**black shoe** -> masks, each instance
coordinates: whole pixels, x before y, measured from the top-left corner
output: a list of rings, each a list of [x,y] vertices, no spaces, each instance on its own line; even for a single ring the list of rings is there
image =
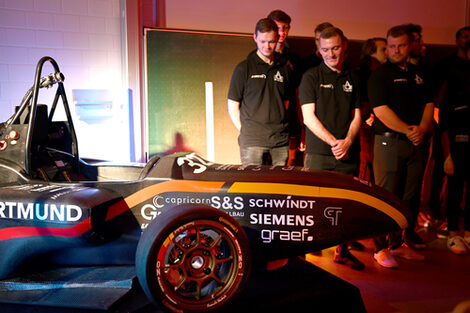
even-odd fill
[[[364,245],[359,242],[355,241],[350,241],[352,242],[348,242],[347,246],[349,250],[353,250],[362,251],[365,249]]]
[[[356,270],[363,270],[365,266],[364,265],[364,264],[360,261],[346,249],[342,249],[338,246],[336,250],[335,251],[334,262],[340,264],[347,265]]]
[[[409,230],[405,231],[404,240],[407,245],[412,248],[417,249],[423,249],[427,247],[427,246],[418,234],[414,231],[407,231]]]

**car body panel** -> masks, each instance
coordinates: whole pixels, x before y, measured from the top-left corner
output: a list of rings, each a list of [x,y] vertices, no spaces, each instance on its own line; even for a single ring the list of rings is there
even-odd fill
[[[155,156],[146,164],[118,164],[85,161],[79,157],[77,139],[58,66],[52,58],[44,57],[38,63],[34,85],[27,93],[11,118],[0,126],[0,263],[0,280],[69,266],[80,267],[120,265],[138,267],[139,262],[155,268],[152,260],[137,260],[136,250],[145,251],[144,257],[153,255],[151,227],[169,233],[169,239],[183,227],[174,217],[183,211],[187,229],[202,233],[207,229],[192,227],[191,223],[204,225],[205,221],[194,222],[199,211],[215,221],[208,223],[226,234],[227,242],[239,247],[238,240],[242,240],[248,259],[244,255],[234,256],[247,275],[251,266],[242,262],[253,258],[254,263],[264,264],[268,261],[300,255],[352,240],[370,237],[407,228],[410,213],[404,203],[394,195],[371,183],[354,177],[337,173],[290,166],[252,166],[220,164],[209,161],[195,153],[183,152],[161,157]],[[56,95],[51,106],[36,103],[39,88],[48,88],[57,83]],[[66,121],[55,121],[54,115],[59,98],[65,108]],[[41,78],[42,64],[50,61],[57,72]],[[194,260],[203,259],[205,246],[199,241],[197,255]],[[215,263],[219,255],[214,248],[208,251]],[[164,221],[176,226],[175,230],[165,229]],[[217,303],[231,296],[223,295],[211,302]],[[180,233],[182,237],[192,241],[191,234]],[[174,241],[175,251],[185,249]],[[139,250],[142,241],[148,246]],[[161,213],[165,218],[158,223]],[[243,236],[229,235],[237,232]],[[146,268],[141,268],[144,277]]]

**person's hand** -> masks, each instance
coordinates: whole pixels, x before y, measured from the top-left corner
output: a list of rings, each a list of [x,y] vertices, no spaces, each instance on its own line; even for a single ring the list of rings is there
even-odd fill
[[[306,128],[302,127],[300,136],[300,140],[299,147],[298,146],[299,151],[304,152],[306,149],[305,132],[305,129]]]
[[[454,163],[450,154],[445,160],[444,163],[444,172],[445,174],[450,176],[454,175],[455,171],[455,168]]]
[[[423,141],[425,133],[423,131],[419,126],[415,125],[410,125],[406,134],[407,138],[411,141],[413,145],[418,146]]]
[[[346,160],[348,157],[348,151],[351,144],[351,142],[347,139],[341,139],[335,141],[331,149],[333,154],[337,160]]]

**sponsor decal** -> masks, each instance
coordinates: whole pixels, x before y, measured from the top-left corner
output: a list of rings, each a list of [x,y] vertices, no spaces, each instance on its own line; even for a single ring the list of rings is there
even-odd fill
[[[43,193],[50,193],[50,199],[55,200],[62,196],[66,195],[72,192],[77,192],[88,188],[86,187],[79,187],[57,186],[51,185],[35,184],[30,185],[26,185],[6,187],[9,189],[20,191],[36,192]]]
[[[219,192],[225,182],[214,182],[194,181],[188,180],[186,181],[166,181],[153,185],[149,186],[134,193],[128,196],[124,199],[110,206],[107,211],[105,222],[106,222],[126,212],[131,208],[136,207],[142,203],[142,199],[152,199],[154,195],[172,191],[191,192]],[[46,233],[51,236],[62,237],[71,237],[80,236],[91,229],[91,225],[90,216],[80,222],[69,227],[39,227],[38,225],[32,226],[19,226],[0,229],[0,241],[17,238],[32,237],[41,236]],[[75,191],[82,189],[87,189],[87,187],[74,187],[70,190]]]
[[[241,211],[244,207],[244,199],[240,196],[230,197],[232,196],[213,196],[209,197],[199,196],[168,196],[158,195],[152,198],[152,203],[148,203],[143,205],[140,210],[140,214],[145,221],[141,224],[141,228],[144,229],[149,225],[147,224],[161,214],[163,208],[184,204],[203,204],[211,206],[217,209],[224,209],[231,217],[243,217],[245,212]]]
[[[37,192],[42,192],[40,193],[46,192],[50,193],[61,192],[68,191],[66,192],[78,191],[83,190],[88,188],[86,187],[73,187],[65,186],[49,185],[37,184],[33,184],[31,185],[23,185],[7,187],[9,189],[20,191]]]
[[[161,212],[156,209],[152,204],[145,204],[141,209],[141,216],[146,220],[150,221],[156,218]],[[144,224],[141,225],[141,228],[145,228],[149,225],[144,223]]]
[[[207,303],[207,308],[210,308],[225,300],[227,298],[227,294],[223,294],[223,295],[218,298],[217,298],[212,302]]]
[[[342,212],[342,208],[338,207],[328,207],[324,209],[324,216],[331,221],[332,226],[337,226],[338,224],[339,216]]]
[[[249,216],[249,223],[252,225],[259,225],[263,226],[260,235],[263,243],[270,243],[274,240],[289,241],[312,241],[313,237],[310,233],[309,229],[315,225],[315,216],[310,214],[286,214],[264,213],[251,213]],[[249,209],[286,209],[293,213],[298,212],[309,212],[315,208],[316,200],[294,198],[290,196],[275,198],[251,198],[247,201]],[[287,227],[296,227],[297,230],[278,229]],[[267,228],[270,227],[278,227],[276,229]]]
[[[248,200],[249,207],[254,208],[276,208],[299,209],[314,209],[315,200],[296,199],[292,199],[292,196],[288,196],[285,198],[278,199],[276,198],[265,198],[255,199],[253,198]]]
[[[264,171],[270,171],[275,170],[280,168],[283,171],[291,171],[295,169],[295,166],[274,166],[276,165],[270,166],[263,166],[255,165],[257,166],[249,165],[239,165],[221,164],[217,164],[213,169],[217,171],[228,171],[232,170],[241,171],[248,171],[259,172],[263,170]]]
[[[164,208],[168,208],[183,204],[204,204],[224,211],[232,217],[245,217],[245,210],[262,209],[274,209],[279,210],[283,209],[309,211],[314,209],[316,201],[311,199],[297,198],[290,196],[281,196],[269,198],[246,198],[240,195],[228,195],[223,196],[215,195],[203,195],[195,194],[184,196],[178,195],[166,194],[164,195],[157,195],[152,198],[150,203],[143,204],[140,208],[140,216],[142,217],[141,226],[142,229],[146,228],[149,222],[156,218],[162,212]],[[250,217],[252,224],[274,225],[297,226],[311,226],[314,224],[312,215],[284,215],[262,214],[253,213]]]
[[[315,186],[308,186],[295,184],[277,183],[251,182],[235,182],[229,187],[228,193],[246,194],[261,193],[270,194],[303,196],[310,198],[314,197],[329,198],[347,200],[358,202],[369,206],[377,210],[382,212],[394,220],[401,229],[406,228],[408,224],[405,216],[397,209],[383,200],[380,199],[366,193],[342,188],[338,188]]]
[[[275,230],[265,229],[261,230],[261,238],[264,243],[270,243],[274,240],[287,241],[301,242],[308,241],[312,241],[314,237],[308,234],[308,229],[304,229],[297,231],[279,230]]]
[[[194,173],[198,174],[207,170],[207,167],[212,165],[215,164],[204,159],[195,153],[191,153],[183,157],[179,157],[177,160],[177,165],[182,166],[185,162],[189,166],[194,168],[193,174]]]
[[[242,197],[241,196],[237,196],[233,198],[226,196],[222,197],[218,196],[214,196],[210,198],[212,206],[218,209],[231,210],[231,209],[240,210],[244,208],[244,202]]]
[[[251,213],[250,216],[250,224],[259,225],[266,225],[289,226],[314,226],[314,216],[310,215],[281,214],[273,214]]]
[[[231,169],[239,167],[236,165],[224,164],[220,164],[220,165],[215,167],[214,169],[216,170],[223,171],[231,170]]]
[[[62,204],[34,203],[12,202],[0,202],[0,218],[5,219],[35,220],[40,221],[50,221],[73,222],[80,220],[83,214],[82,210],[78,205]]]

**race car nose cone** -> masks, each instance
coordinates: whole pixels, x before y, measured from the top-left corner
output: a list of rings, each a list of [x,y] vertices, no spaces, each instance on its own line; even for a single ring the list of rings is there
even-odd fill
[[[191,261],[191,265],[193,269],[197,270],[203,267],[204,261],[203,257],[199,256],[194,256]]]

